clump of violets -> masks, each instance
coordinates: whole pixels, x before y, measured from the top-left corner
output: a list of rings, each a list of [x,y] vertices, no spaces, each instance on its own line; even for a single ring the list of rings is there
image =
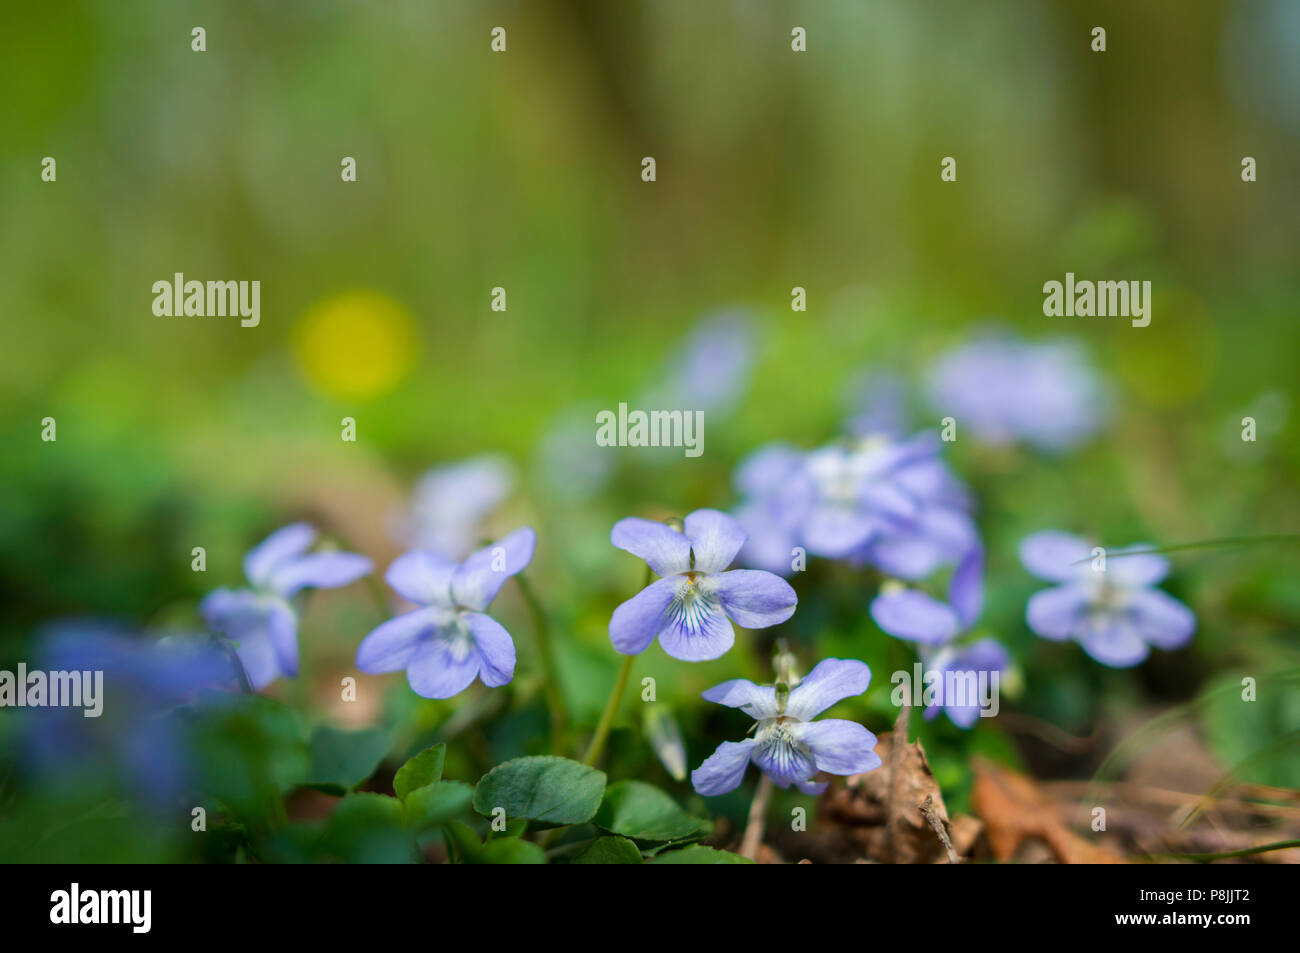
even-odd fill
[[[317,531],[307,523],[295,523],[275,531],[246,555],[243,566],[250,587],[240,589],[218,588],[207,595],[198,607],[210,629],[232,640],[251,686],[258,691],[282,676],[293,677],[298,671],[298,612],[291,600],[305,588],[339,588],[368,575],[372,568],[371,560],[358,554],[329,550],[308,552],[317,539]]]
[[[699,794],[709,797],[724,794],[738,787],[750,762],[781,788],[793,786],[806,793],[821,794],[827,783],[815,780],[818,771],[838,775],[860,774],[881,766],[881,760],[874,750],[878,739],[859,723],[840,719],[813,720],[840,700],[864,693],[870,682],[870,669],[860,660],[823,659],[804,679],[762,686],[741,678],[720,684],[702,693],[706,700],[741,710],[755,719],[754,737],[740,742],[723,742],[691,775],[692,785]]]
[[[361,671],[373,675],[405,670],[412,690],[426,698],[446,699],[459,694],[478,677],[487,687],[499,687],[512,681],[517,657],[510,632],[485,613],[507,579],[526,569],[532,558],[536,539],[534,530],[525,526],[458,563],[430,550],[416,550],[400,556],[389,566],[384,579],[397,594],[419,607],[382,623],[365,637],[357,650],[356,663]]]
[[[1151,646],[1167,650],[1180,648],[1191,639],[1197,622],[1191,608],[1156,587],[1169,573],[1169,561],[1156,554],[1131,551],[1149,548],[1142,544],[1095,554],[1089,541],[1060,531],[1044,531],[1027,536],[1018,549],[1023,566],[1033,575],[1057,585],[1034,594],[1026,605],[1026,622],[1037,635],[1057,642],[1074,638],[1095,661],[1116,668],[1135,666],[1147,658]]]
[[[782,623],[793,614],[798,600],[790,584],[772,573],[759,570],[728,570],[747,537],[734,517],[712,509],[700,509],[686,516],[681,532],[665,524],[635,517],[621,520],[611,529],[611,544],[641,558],[660,578],[614,610],[609,627],[610,640],[618,652],[631,656],[643,652],[656,638],[666,654],[686,662],[718,659],[735,644],[733,622],[747,629],[761,629]]]
[[[875,566],[890,575],[918,580],[943,565],[956,562],[977,540],[968,493],[939,457],[941,443],[935,433],[922,433],[902,440],[880,433],[822,447],[802,454],[781,445],[765,446],[741,463],[735,481],[744,498],[736,513],[756,544],[746,550],[746,560],[774,572],[792,572],[791,553],[796,546],[813,555]]]
[[[952,416],[978,440],[995,446],[1021,442],[1049,452],[1063,452],[1085,442],[1107,421],[1111,404],[1103,383],[1076,343],[1065,341],[1028,342],[1001,331],[991,331],[941,356],[928,370],[926,388],[930,404],[941,414]]]
[[[870,612],[879,627],[892,636],[915,643],[928,681],[932,680],[933,703],[926,705],[925,718],[931,721],[941,708],[952,723],[963,729],[970,729],[980,716],[979,698],[963,697],[959,692],[1006,670],[1010,660],[1005,648],[995,639],[984,638],[965,645],[957,645],[956,640],[971,628],[983,609],[983,552],[976,546],[962,560],[952,575],[946,604],[919,590],[887,583],[871,603]]]

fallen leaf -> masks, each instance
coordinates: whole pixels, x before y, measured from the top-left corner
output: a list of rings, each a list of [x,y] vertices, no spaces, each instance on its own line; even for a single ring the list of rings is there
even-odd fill
[[[1092,844],[1067,828],[1060,819],[1058,806],[1028,777],[978,757],[974,762],[975,778],[971,795],[971,805],[974,812],[984,823],[987,840],[994,857],[1003,863],[1016,857],[1027,840],[1038,840],[1046,844],[1059,863],[1125,863],[1124,858],[1104,848]]]
[[[854,840],[863,846],[869,858],[878,862],[916,864],[948,862],[945,846],[920,809],[929,797],[929,808],[951,837],[951,826],[942,795],[931,771],[920,741],[905,743],[895,757],[892,734],[880,738],[877,750],[883,765],[873,771],[848,777],[843,789],[833,789],[823,801],[823,811],[841,823],[855,825]]]

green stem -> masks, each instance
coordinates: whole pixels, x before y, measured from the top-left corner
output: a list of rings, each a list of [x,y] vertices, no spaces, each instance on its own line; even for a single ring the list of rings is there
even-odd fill
[[[1215,860],[1248,856],[1261,853],[1300,847],[1300,840],[1286,840],[1247,848],[1215,853],[1170,853],[1164,857],[1189,860],[1201,862],[1211,862]]]
[[[312,694],[310,680],[310,667],[306,664],[307,656],[303,649],[306,641],[302,639],[302,630],[310,597],[311,589],[306,589],[300,595],[297,607],[298,625],[298,668],[293,680],[294,684],[292,694],[294,705],[302,715],[308,714],[312,707]]]
[[[602,753],[614,718],[621,703],[635,657],[634,655],[625,655],[600,720],[584,757],[583,764],[594,765]]]
[[[513,577],[531,613],[543,673],[545,694],[550,717],[551,749],[553,754],[564,754],[567,725],[567,715],[554,657],[546,615],[530,583],[521,573]]]
[[[614,718],[620,705],[628,681],[635,656],[627,654],[623,661],[595,732],[582,762],[587,765],[594,765],[601,755]],[[647,566],[642,589],[651,584],[654,578],[654,572]]]

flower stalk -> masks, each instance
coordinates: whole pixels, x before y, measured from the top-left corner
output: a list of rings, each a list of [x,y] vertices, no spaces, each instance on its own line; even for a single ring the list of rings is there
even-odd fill
[[[635,654],[628,654],[624,657],[594,735],[591,740],[583,759],[583,764],[594,765],[603,752],[604,746],[630,677],[631,669],[635,658]],[[647,566],[643,588],[651,583],[654,578],[654,571]]]
[[[632,666],[635,659],[635,655],[626,655],[616,676],[615,681],[595,733],[590,742],[582,763],[586,765],[594,765],[602,754],[614,718],[620,705],[629,679]]]
[[[741,855],[751,860],[757,861],[765,829],[765,820],[769,803],[774,789],[774,784],[766,774],[761,774],[750,808],[740,850]]]

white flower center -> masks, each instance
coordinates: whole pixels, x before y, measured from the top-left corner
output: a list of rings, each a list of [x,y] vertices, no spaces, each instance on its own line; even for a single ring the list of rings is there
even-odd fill
[[[791,729],[799,721],[788,716],[781,716],[757,722],[756,752],[765,755],[765,759],[773,765],[781,776],[807,778],[813,773],[814,762],[811,750],[797,739]]]
[[[473,635],[458,613],[439,633],[437,637],[446,647],[449,655],[453,661],[458,663],[464,661],[468,657],[475,647]]]
[[[673,600],[668,609],[668,616],[677,626],[693,634],[704,630],[713,616],[722,609],[717,594],[717,581],[711,574],[694,571],[679,574],[679,580]]]

